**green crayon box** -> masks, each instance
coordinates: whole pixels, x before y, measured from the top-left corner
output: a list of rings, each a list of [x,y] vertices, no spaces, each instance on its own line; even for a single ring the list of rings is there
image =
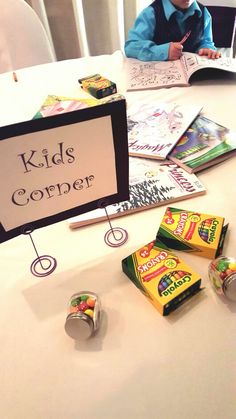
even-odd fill
[[[115,83],[105,78],[99,74],[96,74],[82,78],[78,80],[80,84],[82,89],[94,97],[98,99],[101,99],[107,96],[117,93],[117,88]]]

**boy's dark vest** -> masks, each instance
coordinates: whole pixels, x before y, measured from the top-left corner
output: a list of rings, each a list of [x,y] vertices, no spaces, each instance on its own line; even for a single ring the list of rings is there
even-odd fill
[[[178,24],[176,20],[175,13],[173,13],[169,21],[166,19],[163,6],[161,0],[155,0],[150,6],[154,9],[156,20],[156,26],[153,41],[158,45],[164,44],[170,42],[177,42],[181,40],[183,36],[180,31]],[[183,45],[183,50],[189,52],[196,52],[200,45],[204,30],[204,6],[199,3],[198,4],[202,12],[201,18],[195,10],[194,15],[189,17],[186,21],[185,34],[191,29],[191,33],[189,37]]]

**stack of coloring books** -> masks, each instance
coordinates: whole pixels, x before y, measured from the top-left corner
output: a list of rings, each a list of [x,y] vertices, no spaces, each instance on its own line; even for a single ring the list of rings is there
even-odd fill
[[[205,187],[199,180],[194,173],[228,158],[234,155],[236,151],[236,134],[201,115],[201,107],[182,105],[175,103],[167,103],[137,102],[127,110],[129,166],[129,186],[130,200],[107,206],[106,210],[110,218],[114,218],[140,211],[201,195],[207,192]],[[69,219],[70,228],[75,228],[106,220],[106,214],[103,208]]]
[[[171,203],[205,194],[206,190],[204,186],[194,174],[190,174],[171,161],[159,162],[161,161],[134,157],[129,157],[130,170],[129,175],[129,190],[130,196],[129,200],[115,204],[106,206],[106,211],[100,208],[69,219],[69,225],[72,229],[102,221],[107,219],[106,212],[111,219],[156,207],[163,205],[167,205]]]
[[[229,158],[236,154],[236,133],[214,121],[207,118],[200,114],[201,108],[193,106],[179,105],[174,103],[168,104],[154,104],[136,103],[134,107],[128,110],[128,131],[129,155],[161,160],[170,159],[190,173],[194,173],[216,164]]]
[[[192,105],[186,105],[175,103],[142,102],[136,103],[127,109],[128,144],[129,162],[129,188],[130,196],[129,200],[112,205],[108,205],[106,209],[110,218],[114,218],[155,207],[194,197],[206,193],[205,187],[194,174],[198,171],[233,156],[236,152],[236,134],[201,115],[201,107]],[[84,108],[90,106],[102,105],[110,101],[124,99],[122,95],[117,94],[100,101],[93,98],[70,98],[53,95],[48,96],[34,118],[39,118]],[[106,212],[102,208],[68,219],[70,228],[74,228],[106,220]]]

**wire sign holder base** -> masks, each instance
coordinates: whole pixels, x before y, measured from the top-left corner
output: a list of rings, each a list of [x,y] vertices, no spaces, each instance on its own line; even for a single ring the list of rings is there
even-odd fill
[[[111,247],[118,247],[123,245],[128,239],[128,232],[124,229],[120,227],[112,227],[112,225],[106,207],[108,203],[106,200],[103,200],[99,202],[98,206],[99,208],[103,208],[105,211],[107,220],[110,227],[110,229],[106,232],[104,236],[104,240],[107,245]]]
[[[57,266],[57,262],[55,258],[51,256],[47,255],[45,255],[39,256],[39,255],[32,237],[31,233],[33,232],[33,228],[32,228],[28,226],[24,226],[22,229],[22,234],[27,235],[29,236],[37,257],[32,263],[30,269],[31,273],[35,276],[38,277],[44,277],[49,275],[55,270]]]

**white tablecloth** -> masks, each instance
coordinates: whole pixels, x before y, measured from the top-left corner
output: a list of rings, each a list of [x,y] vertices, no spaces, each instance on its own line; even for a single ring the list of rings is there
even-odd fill
[[[140,247],[153,239],[166,207],[161,207],[113,220],[113,226],[119,225],[128,231],[129,239],[125,245],[116,249],[106,246],[103,237],[109,227],[106,222],[71,231],[66,221],[35,231],[33,235],[39,254],[50,254],[58,260],[58,267],[54,273],[44,279],[38,279],[31,275],[29,268],[35,254],[29,237],[20,236],[1,245],[0,254],[1,279],[0,288],[0,364],[1,393],[0,414],[1,419],[127,419],[191,419],[195,418],[234,419],[236,414],[235,387],[236,366],[235,361],[235,304],[220,298],[214,291],[209,282],[207,272],[209,260],[194,255],[184,255],[185,261],[202,276],[204,291],[192,299],[191,304],[184,305],[167,317],[162,317],[121,271],[121,260]],[[73,60],[24,69],[17,72],[18,82],[14,82],[11,73],[0,75],[0,125],[31,118],[48,94],[78,97],[85,95],[80,89],[77,81],[79,77],[98,72],[116,82],[119,92],[126,95],[128,106],[138,100],[151,98],[160,101],[179,101],[185,103],[202,104],[205,115],[231,128],[236,129],[235,105],[236,85],[234,80],[196,82],[191,87],[164,89],[126,94],[122,55],[118,51],[114,55]],[[230,223],[224,249],[225,254],[235,256],[236,242],[236,208],[235,157],[198,175],[207,188],[207,195],[176,203],[177,207],[223,216]],[[101,326],[97,336],[86,343],[75,342],[65,334],[64,329],[68,300],[73,293],[84,289],[97,292],[101,298],[103,310]]]

